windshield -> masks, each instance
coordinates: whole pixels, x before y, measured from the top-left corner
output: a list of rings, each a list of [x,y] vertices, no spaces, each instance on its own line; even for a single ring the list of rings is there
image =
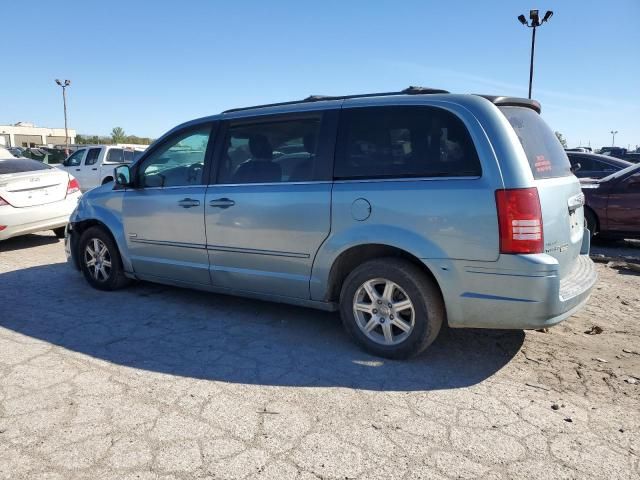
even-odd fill
[[[571,165],[563,148],[553,132],[540,116],[532,109],[521,107],[499,107],[513,128],[525,152],[535,179],[568,176],[572,174]]]
[[[622,176],[635,170],[636,170],[640,169],[640,164],[633,164],[629,166],[610,175],[599,180],[599,182],[605,182]]]

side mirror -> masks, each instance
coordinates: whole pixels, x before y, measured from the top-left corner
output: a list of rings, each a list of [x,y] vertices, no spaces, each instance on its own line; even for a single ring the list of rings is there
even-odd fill
[[[570,168],[571,172],[575,174],[575,173],[581,169],[581,164],[577,162]]]
[[[126,187],[131,185],[131,171],[128,165],[121,165],[114,168],[114,177],[116,185],[118,185]]]

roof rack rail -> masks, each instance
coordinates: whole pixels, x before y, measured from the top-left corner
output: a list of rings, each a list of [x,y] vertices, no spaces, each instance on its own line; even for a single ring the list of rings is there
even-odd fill
[[[529,108],[535,110],[539,115],[541,112],[541,105],[538,101],[531,99],[516,97],[500,96],[492,95],[474,94],[488,100],[497,106],[517,106]]]
[[[431,94],[446,94],[451,93],[447,90],[416,86],[411,86],[401,91],[379,93],[357,94],[337,96],[311,95],[302,100],[284,102],[229,109],[222,112],[223,113],[228,113],[259,108],[263,108],[298,104],[311,102],[337,100],[341,100],[357,98],[361,98],[385,96],[404,95]]]

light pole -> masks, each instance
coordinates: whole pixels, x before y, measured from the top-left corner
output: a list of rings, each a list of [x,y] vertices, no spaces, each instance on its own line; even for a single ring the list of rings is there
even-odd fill
[[[610,131],[610,132],[612,135],[612,148],[615,144],[615,135],[619,132],[617,131],[612,131],[614,130]]]
[[[57,78],[55,81],[57,85],[61,86],[62,90],[63,98],[64,113],[65,133],[65,156],[69,156],[69,140],[67,120],[66,92],[66,88],[71,84],[71,80],[66,80],[62,81]]]
[[[530,60],[529,90],[528,97],[531,100],[532,90],[533,69],[534,61],[535,42],[536,34],[536,29],[549,20],[553,14],[553,11],[547,11],[540,22],[538,10],[530,10],[530,22],[527,21],[525,16],[523,15],[518,16],[518,20],[524,25],[532,29],[531,59]]]

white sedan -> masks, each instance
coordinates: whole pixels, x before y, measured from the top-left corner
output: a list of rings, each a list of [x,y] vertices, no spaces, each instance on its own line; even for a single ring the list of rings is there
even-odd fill
[[[53,230],[58,237],[63,237],[66,224],[81,195],[80,187],[76,179],[66,172],[35,160],[23,158],[16,158],[5,148],[0,147],[0,241],[16,236],[46,230]]]

